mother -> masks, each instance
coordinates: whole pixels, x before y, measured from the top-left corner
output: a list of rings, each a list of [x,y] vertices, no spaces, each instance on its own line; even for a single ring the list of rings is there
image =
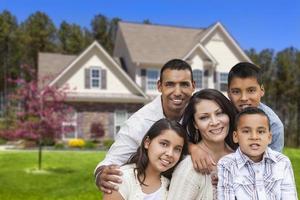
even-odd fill
[[[219,91],[212,89],[203,89],[192,96],[184,113],[183,120],[183,125],[187,130],[190,142],[196,144],[206,153],[211,155],[216,162],[222,157],[234,151],[238,147],[233,141],[233,127],[236,110],[229,100]],[[195,171],[191,157],[187,156],[177,167],[173,174],[170,186],[168,199],[173,200],[179,200],[186,199],[184,200],[207,199],[216,199],[216,190],[212,183],[212,175],[217,175],[216,170],[210,175],[203,175]]]

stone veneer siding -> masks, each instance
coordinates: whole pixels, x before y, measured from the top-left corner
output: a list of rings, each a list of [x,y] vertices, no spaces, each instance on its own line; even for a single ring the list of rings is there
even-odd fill
[[[90,130],[91,124],[94,122],[101,122],[105,131],[105,136],[103,137],[108,137],[113,138],[114,134],[114,116],[115,110],[126,110],[129,115],[135,112],[143,106],[143,104],[127,103],[88,103],[80,102],[78,103],[70,103],[70,105],[76,110],[77,114],[77,121],[78,135],[80,138],[89,139],[91,135]]]

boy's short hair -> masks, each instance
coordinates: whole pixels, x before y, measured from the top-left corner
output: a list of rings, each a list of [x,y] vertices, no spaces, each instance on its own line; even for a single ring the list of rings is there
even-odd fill
[[[193,83],[193,74],[191,66],[185,61],[180,59],[173,59],[169,60],[167,63],[166,62],[163,66],[160,71],[160,81],[162,81],[163,72],[168,69],[173,70],[189,70],[191,74],[191,80]]]
[[[248,107],[244,109],[236,115],[235,120],[234,126],[234,130],[237,131],[237,128],[240,118],[245,115],[258,114],[266,117],[268,122],[268,126],[269,132],[271,128],[270,127],[270,120],[268,116],[262,109],[255,107]]]
[[[241,62],[233,66],[229,72],[228,77],[228,87],[230,87],[231,82],[233,79],[234,78],[256,78],[257,81],[259,85],[262,85],[262,82],[261,71],[259,67],[251,63],[247,62]]]

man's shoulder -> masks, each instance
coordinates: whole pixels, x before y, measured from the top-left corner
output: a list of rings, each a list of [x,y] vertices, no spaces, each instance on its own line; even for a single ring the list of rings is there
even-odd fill
[[[160,96],[159,96],[157,97],[147,104],[145,105],[133,114],[130,118],[150,119],[155,119],[156,122],[159,119],[163,118],[163,114],[161,100]]]

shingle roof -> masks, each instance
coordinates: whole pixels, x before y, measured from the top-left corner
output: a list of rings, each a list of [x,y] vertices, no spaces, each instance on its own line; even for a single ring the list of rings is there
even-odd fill
[[[46,77],[54,77],[58,74],[62,72],[62,70],[70,64],[77,56],[75,55],[67,55],[52,53],[39,53],[38,58],[38,75],[39,79],[43,79]],[[46,84],[48,83],[52,80],[48,80],[48,79],[43,83]]]
[[[133,62],[148,63],[156,63],[158,64],[165,63],[165,61],[174,58],[181,58],[185,56],[196,43],[200,41],[204,34],[206,29],[201,29],[181,27],[163,26],[158,25],[140,24],[124,22],[119,22],[119,28],[124,39],[128,49]]]

